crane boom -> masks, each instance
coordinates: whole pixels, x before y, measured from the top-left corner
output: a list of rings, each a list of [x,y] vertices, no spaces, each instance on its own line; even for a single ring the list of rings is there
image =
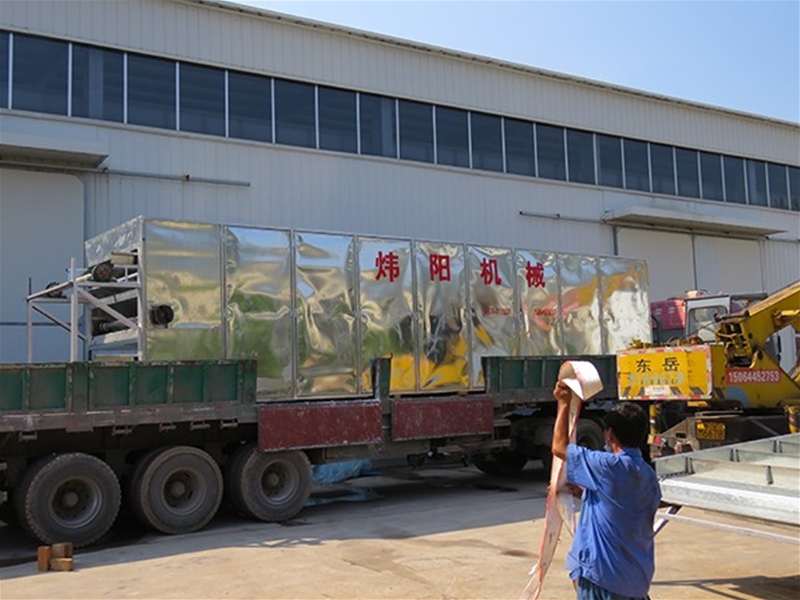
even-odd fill
[[[756,368],[758,364],[775,363],[774,359],[766,351],[766,344],[769,337],[775,333],[789,326],[800,332],[800,280],[776,292],[765,299],[751,305],[741,312],[721,316],[716,334],[717,341],[724,344],[727,361],[729,366]],[[795,367],[795,383],[800,375]]]

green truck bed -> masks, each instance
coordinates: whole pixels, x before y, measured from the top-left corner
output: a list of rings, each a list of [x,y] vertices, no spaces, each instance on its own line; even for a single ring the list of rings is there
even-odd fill
[[[161,424],[229,420],[243,422],[257,422],[256,387],[256,362],[252,360],[216,360],[218,361],[98,362],[20,364],[0,364],[0,432],[28,432],[57,429],[84,431],[99,427],[126,427],[143,424]],[[615,356],[598,355],[567,357],[489,357],[482,359],[487,392],[495,398],[495,406],[553,401],[552,390],[557,380],[560,366],[566,360],[589,360],[596,366],[606,387],[597,399],[612,398],[616,390]],[[381,359],[379,387],[388,395],[389,359]]]
[[[129,426],[137,424],[232,419],[255,422],[256,362],[249,360],[215,361],[127,362],[123,363],[99,362],[12,364],[0,364],[0,432],[63,429],[78,431],[104,426]]]
[[[553,401],[552,391],[558,379],[559,369],[564,362],[571,360],[591,362],[596,368],[604,386],[603,391],[596,396],[597,400],[616,399],[617,388],[616,355],[584,355],[580,356],[514,357],[484,357],[483,362],[483,369],[486,382],[486,391],[494,395],[502,402],[530,402]]]

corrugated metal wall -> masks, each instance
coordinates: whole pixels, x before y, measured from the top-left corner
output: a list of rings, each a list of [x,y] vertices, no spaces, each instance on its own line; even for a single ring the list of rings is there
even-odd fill
[[[104,45],[253,71],[487,111],[705,149],[797,163],[797,127],[764,119],[713,110],[593,83],[475,57],[471,58],[410,43],[392,44],[379,38],[322,26],[312,27],[292,18],[259,16],[250,11],[225,10],[186,0],[158,0],[146,2],[28,0],[4,0],[0,19],[5,27],[79,39]]]
[[[72,140],[96,143],[108,149],[107,174],[85,173],[84,231],[76,225],[64,236],[93,236],[137,215],[183,220],[310,229],[541,249],[584,254],[612,254],[649,259],[652,298],[661,298],[696,286],[731,291],[774,290],[800,277],[800,214],[745,206],[689,200],[404,161],[350,155],[62,117],[3,111],[2,133],[54,140],[65,146]],[[699,148],[796,164],[800,126],[713,110],[514,67],[460,57],[434,49],[394,45],[385,40],[210,7],[189,1],[126,2],[79,0],[65,2],[1,0],[0,21],[3,27],[205,63],[416,99]],[[603,221],[611,211],[633,205],[731,219],[786,231],[762,242],[705,238],[684,234],[611,227]],[[5,271],[2,295],[6,302]]]
[[[66,280],[71,256],[82,264],[84,186],[76,176],[0,168],[0,362],[24,362],[27,358],[27,314],[25,298],[28,291],[28,277],[35,291],[45,288],[49,282]],[[62,329],[51,322],[35,326],[34,349],[39,360],[62,360],[69,356],[69,339]],[[68,318],[68,306],[48,304],[46,309],[63,320]],[[45,323],[45,319],[35,314],[35,323]]]

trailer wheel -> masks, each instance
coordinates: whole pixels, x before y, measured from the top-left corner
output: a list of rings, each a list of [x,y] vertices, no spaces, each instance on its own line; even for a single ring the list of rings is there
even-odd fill
[[[0,521],[3,521],[7,525],[11,527],[19,527],[21,524],[19,520],[19,516],[13,501],[14,492],[11,492],[4,503],[0,504]]]
[[[114,472],[105,462],[91,455],[80,453],[66,453],[41,458],[28,468],[17,490],[15,500],[21,524],[33,535],[46,544],[70,541],[77,547],[89,545],[104,536],[113,524],[120,508],[121,494],[119,483]]]
[[[246,516],[268,522],[276,522],[288,520],[299,513],[310,494],[312,484],[311,467],[307,457],[303,451],[294,451],[263,453],[259,452],[255,444],[249,444],[239,449],[233,457],[228,473],[227,483],[231,499],[237,510]]]
[[[541,460],[544,473],[549,475],[552,471],[553,459],[552,451],[550,446],[538,446],[537,449],[538,449],[539,457]]]
[[[604,431],[601,426],[591,419],[579,419],[576,432],[576,443],[593,450],[599,450],[604,448],[605,444],[605,438]]]
[[[131,505],[135,513],[143,523],[163,533],[172,534],[190,533],[201,529],[214,517],[222,501],[223,484],[221,472],[217,464],[205,451],[189,446],[178,446],[161,449],[144,455],[135,468],[130,482]]]
[[[503,449],[493,451],[488,454],[480,454],[472,456],[472,461],[478,469],[487,474],[512,477],[520,474],[528,462],[528,457],[524,455]]]

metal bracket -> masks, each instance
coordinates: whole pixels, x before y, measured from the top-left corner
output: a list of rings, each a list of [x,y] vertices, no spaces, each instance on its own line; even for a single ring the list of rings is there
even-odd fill
[[[158,429],[159,428],[159,433],[169,432],[175,430],[177,427],[174,423],[170,422],[167,422],[163,423],[159,423]]]
[[[133,430],[133,426],[127,425],[120,426],[113,426],[111,432],[113,437],[114,436],[127,435],[131,434]]]
[[[205,421],[191,421],[189,427],[190,431],[203,430],[210,428],[210,424]]]
[[[228,429],[237,428],[239,424],[238,419],[234,418],[235,419],[226,419],[220,420],[220,429]]]
[[[19,442],[30,442],[37,441],[38,437],[38,431],[21,431],[18,436]]]

